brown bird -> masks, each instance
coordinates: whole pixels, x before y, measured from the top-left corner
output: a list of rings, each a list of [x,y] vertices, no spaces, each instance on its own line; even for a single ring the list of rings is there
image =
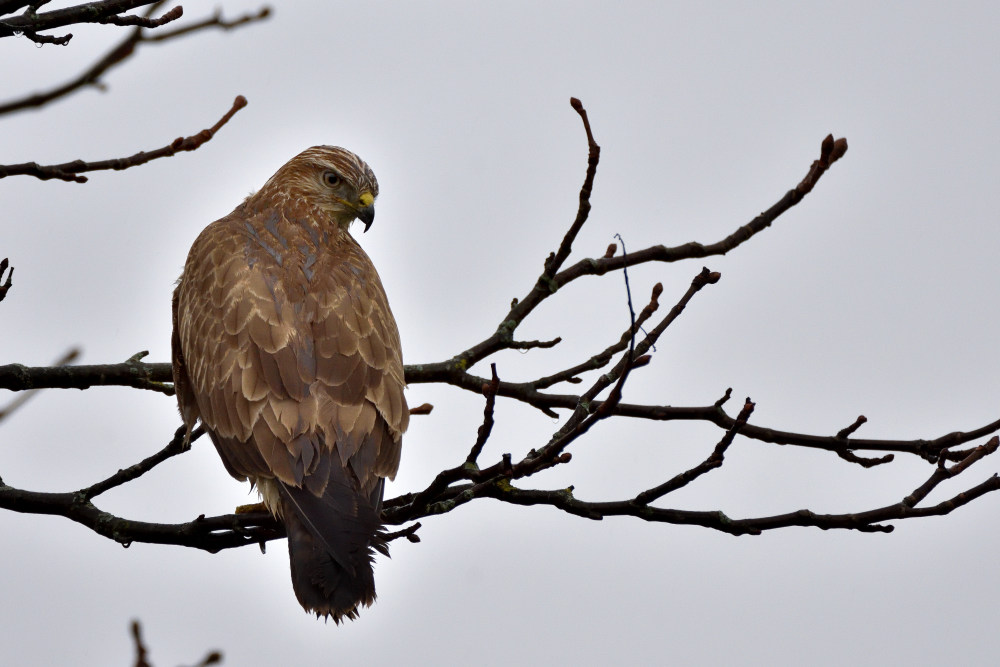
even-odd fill
[[[356,617],[359,606],[374,603],[373,550],[388,554],[379,523],[385,478],[395,477],[408,417],[399,333],[375,266],[348,231],[357,218],[370,228],[379,187],[371,168],[356,155],[340,147],[315,146],[294,157],[231,213],[207,226],[193,244],[173,297],[173,376],[181,415],[189,433],[200,418],[231,476],[250,481],[287,531],[293,589],[305,610],[338,621]]]

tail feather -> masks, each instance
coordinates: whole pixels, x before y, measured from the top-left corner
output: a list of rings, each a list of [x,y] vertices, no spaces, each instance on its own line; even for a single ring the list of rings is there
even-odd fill
[[[292,584],[297,598],[305,609],[320,616],[330,616],[338,624],[343,617],[355,619],[359,605],[370,606],[376,598],[373,570],[374,549],[387,554],[387,546],[382,537],[378,508],[381,503],[382,481],[369,497],[361,493],[342,467],[334,465],[323,495],[317,496],[307,489],[280,484],[282,515],[288,538]]]

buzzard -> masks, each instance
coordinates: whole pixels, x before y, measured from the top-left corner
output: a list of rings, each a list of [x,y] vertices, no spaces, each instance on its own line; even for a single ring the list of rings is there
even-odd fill
[[[180,412],[189,433],[200,418],[227,470],[235,479],[249,480],[287,531],[292,583],[299,602],[308,611],[340,622],[344,617],[354,619],[360,605],[369,606],[376,600],[372,566],[375,551],[387,553],[379,519],[385,478],[393,479],[399,464],[402,437],[409,420],[399,334],[375,266],[348,231],[355,218],[371,227],[378,185],[372,169],[356,155],[340,147],[315,146],[294,157],[228,215],[208,225],[193,243],[173,297],[172,371]]]

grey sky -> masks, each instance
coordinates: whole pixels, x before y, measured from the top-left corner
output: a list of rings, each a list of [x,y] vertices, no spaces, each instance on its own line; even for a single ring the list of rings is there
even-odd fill
[[[146,348],[155,362],[169,359],[169,296],[193,238],[302,149],[321,142],[346,146],[370,162],[381,185],[376,224],[360,241],[378,266],[400,326],[407,363],[442,360],[491,333],[513,297],[525,294],[573,217],[586,163],[586,138],[568,97],[583,99],[602,150],[590,219],[573,257],[600,255],[618,232],[630,248],[720,239],[776,201],[804,175],[826,133],[847,137],[851,149],[804,202],[730,256],[670,265],[647,265],[630,273],[637,302],[660,280],[666,308],[704,264],[724,277],[697,297],[626,388],[629,401],[702,406],[734,387],[733,412],[746,395],[757,401],[754,424],[830,435],[865,414],[864,437],[925,438],[981,426],[997,417],[996,285],[998,12],[992,3],[311,3],[281,2],[270,21],[230,33],[206,33],[175,43],[149,46],[106,79],[108,93],[86,90],[45,110],[1,119],[0,163],[102,159],[156,147],[212,124],[240,93],[251,102],[213,141],[197,151],[124,172],[95,173],[87,185],[4,178],[0,250],[16,267],[15,286],[1,306],[4,363],[48,364],[72,344],[83,346],[85,363],[116,362]],[[376,564],[379,602],[356,622],[334,628],[303,614],[290,590],[285,543],[209,555],[180,548],[136,544],[127,550],[63,519],[1,513],[3,661],[13,664],[127,665],[132,658],[126,623],[140,617],[157,666],[196,661],[211,647],[225,651],[227,665],[333,662],[375,664],[992,664],[995,660],[997,498],[991,495],[945,518],[900,522],[891,536],[790,528],[752,539],[618,518],[595,523],[549,510],[479,501],[423,525],[420,544],[393,543],[393,559]],[[161,448],[179,423],[173,400],[124,388],[45,392],[0,427],[0,475],[11,485],[56,492],[82,487]],[[664,504],[746,516],[797,510],[847,512],[897,502],[933,472],[925,462],[903,458],[885,469],[863,470],[834,456],[737,440],[724,466]],[[703,425],[655,425],[611,420],[573,447],[574,463],[534,480],[548,489],[574,484],[581,499],[617,499],[664,480],[705,457],[721,434]],[[500,375],[522,380],[594,354],[628,325],[620,276],[580,281],[525,323],[523,338],[565,338],[559,349],[500,356]],[[207,440],[102,501],[108,510],[149,520],[176,521],[225,512],[253,497],[227,475]],[[434,403],[434,415],[413,419],[390,496],[423,487],[435,472],[463,460],[481,418],[481,398],[419,384],[408,391],[411,404]],[[0,40],[4,100],[63,82],[121,38],[120,28],[74,28],[70,46],[37,48],[22,38]],[[485,460],[543,444],[557,422],[503,402]],[[931,496],[942,499],[997,471],[989,460]],[[212,10],[206,3],[186,2],[188,21]],[[227,16],[260,4],[225,0]]]

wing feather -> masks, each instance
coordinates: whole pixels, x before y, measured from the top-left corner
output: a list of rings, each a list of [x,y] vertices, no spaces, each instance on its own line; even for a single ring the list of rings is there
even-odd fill
[[[249,215],[241,208],[205,229],[193,246],[175,296],[175,372],[189,387],[185,420],[190,426],[200,416],[231,473],[240,478],[277,478],[285,484],[322,495],[327,485],[332,464],[349,468],[361,489],[370,494],[382,477],[393,477],[398,466],[401,434],[408,424],[398,332],[378,277],[368,257],[346,233],[321,251],[313,247],[318,236],[303,225],[304,216],[277,217],[267,211]],[[283,237],[281,242],[266,238],[269,229]]]

